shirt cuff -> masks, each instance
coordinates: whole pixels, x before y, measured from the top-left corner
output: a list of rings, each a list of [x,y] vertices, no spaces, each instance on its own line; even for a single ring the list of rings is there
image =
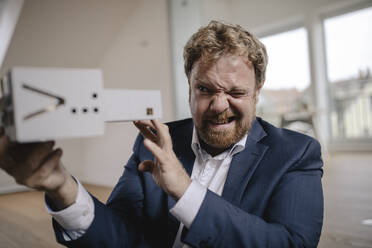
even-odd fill
[[[60,211],[53,211],[46,201],[46,208],[49,214],[51,214],[54,219],[67,231],[79,231],[83,230],[86,231],[89,227],[93,221],[94,217],[94,203],[92,198],[88,192],[84,188],[78,180],[76,180],[78,184],[78,192],[76,201],[70,206]]]
[[[206,188],[199,183],[193,180],[183,195],[174,206],[174,207],[170,209],[170,213],[178,220],[182,223],[188,228],[190,227],[199,210],[207,192],[207,188]]]

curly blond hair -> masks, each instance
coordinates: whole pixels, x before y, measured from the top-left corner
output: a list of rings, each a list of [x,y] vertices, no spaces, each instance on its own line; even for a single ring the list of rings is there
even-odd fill
[[[258,86],[265,82],[265,75],[268,58],[265,46],[253,35],[238,25],[227,24],[217,21],[212,21],[206,26],[201,28],[194,34],[191,37],[184,47],[184,67],[186,75],[189,80],[194,63],[200,60],[203,63],[209,64],[214,62],[224,55],[231,55],[246,56],[253,65],[254,65],[256,84]]]

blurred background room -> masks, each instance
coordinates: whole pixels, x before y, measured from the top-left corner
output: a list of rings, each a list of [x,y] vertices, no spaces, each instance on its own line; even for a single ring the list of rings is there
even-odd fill
[[[276,126],[296,130],[317,138],[322,143],[324,166],[323,186],[325,202],[324,223],[319,248],[372,247],[372,42],[372,0],[136,0],[0,0],[0,75],[4,75],[11,67],[18,66],[85,68],[98,68],[102,70],[105,88],[128,89],[161,89],[164,122],[190,117],[188,102],[188,84],[183,69],[183,47],[190,35],[211,20],[218,20],[241,25],[259,37],[266,46],[269,57],[267,77],[257,108],[257,114]],[[137,130],[131,123],[106,123],[105,135],[100,137],[58,140],[56,144],[64,149],[63,162],[70,172],[86,185],[88,190],[104,201],[122,173],[125,164],[131,153]],[[16,184],[13,179],[0,170],[0,248],[36,247],[41,248],[62,247],[55,242],[50,217],[45,210],[42,193],[28,190]]]

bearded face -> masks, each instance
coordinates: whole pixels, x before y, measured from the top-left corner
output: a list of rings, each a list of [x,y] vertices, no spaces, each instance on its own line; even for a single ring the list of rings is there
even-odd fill
[[[214,147],[219,148],[225,149],[229,147],[233,144],[239,141],[245,134],[249,132],[252,123],[254,119],[255,113],[251,113],[248,121],[244,121],[238,114],[234,114],[230,108],[222,113],[211,116],[206,116],[202,122],[202,126],[196,126],[199,135],[202,140],[207,144]]]
[[[223,56],[211,65],[204,65],[197,62],[192,69],[190,80],[190,108],[194,122],[196,128],[199,136],[207,145],[220,151],[224,150],[240,140],[250,129],[255,118],[255,114],[257,99],[261,86],[256,88],[255,75],[253,66],[245,57],[231,55],[229,56]]]

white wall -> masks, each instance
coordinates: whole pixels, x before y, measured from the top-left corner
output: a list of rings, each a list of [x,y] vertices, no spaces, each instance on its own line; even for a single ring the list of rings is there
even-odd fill
[[[162,94],[163,118],[163,122],[174,120],[174,112],[172,98],[173,87],[171,81],[169,39],[166,1],[144,1],[138,1],[137,6],[122,24],[115,37],[106,51],[100,65],[103,70],[104,74],[105,87],[112,88],[147,89],[160,89]],[[87,182],[105,185],[114,185],[121,174],[124,166],[130,156],[137,131],[131,123],[112,123],[106,125],[105,136],[100,138],[88,139],[84,141],[84,180]]]
[[[235,13],[233,10],[233,1],[231,0],[202,0],[202,15],[202,19],[203,25],[207,25],[211,20],[225,21],[226,22],[232,23],[233,19],[232,18]]]

